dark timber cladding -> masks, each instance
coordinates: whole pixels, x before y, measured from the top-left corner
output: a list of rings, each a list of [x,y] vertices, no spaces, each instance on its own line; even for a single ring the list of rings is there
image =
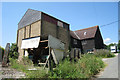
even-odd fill
[[[79,30],[75,31],[75,33],[76,33],[78,37],[80,37],[81,42],[83,50],[86,52],[91,51],[95,49],[100,49],[104,48],[103,40],[99,29],[99,26],[93,26],[95,27],[91,27]]]
[[[79,40],[79,36],[78,38],[74,31],[70,31],[71,39],[71,47],[74,48],[78,48],[82,49],[81,41]]]
[[[43,40],[48,39],[48,37],[47,39],[48,35],[50,35],[60,40],[64,43],[65,43],[65,51],[67,51],[69,47],[69,41],[70,43],[69,38],[70,38],[69,29],[69,24],[62,21],[47,14],[40,11],[29,9],[28,9],[18,24],[17,39],[18,52],[20,53],[19,57],[20,59],[22,58],[25,51],[22,48],[21,50],[22,39],[30,38],[38,36],[42,37],[41,38],[40,40]]]
[[[42,35],[46,35],[45,36],[50,34],[51,35],[54,37],[58,38],[59,39],[64,43],[65,43],[65,51],[67,51],[69,46],[69,41],[70,43],[69,38],[70,38],[69,29],[69,24],[66,23],[51,16],[42,12]]]

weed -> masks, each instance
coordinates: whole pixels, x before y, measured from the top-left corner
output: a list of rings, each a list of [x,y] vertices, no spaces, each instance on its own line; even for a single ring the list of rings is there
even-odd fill
[[[97,49],[94,53],[95,56],[98,57],[106,58],[115,57],[114,53],[112,53],[108,50],[102,49],[98,50]]]
[[[102,60],[100,59],[102,58],[99,58],[93,55],[89,54],[85,54],[82,58],[77,61],[76,63],[73,61],[70,62],[69,59],[66,59],[57,66],[55,70],[54,69],[52,74],[50,73],[49,77],[52,78],[89,78],[95,74],[97,74],[100,70],[100,69],[104,67],[104,64]]]

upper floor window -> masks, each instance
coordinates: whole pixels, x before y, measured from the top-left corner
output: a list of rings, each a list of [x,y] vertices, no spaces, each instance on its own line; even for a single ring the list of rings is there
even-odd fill
[[[87,33],[88,32],[84,32],[84,37]]]
[[[75,45],[76,43],[77,45],[77,40],[75,39],[73,39]]]
[[[85,41],[84,39],[82,42],[82,45],[86,45],[87,43],[86,39]]]

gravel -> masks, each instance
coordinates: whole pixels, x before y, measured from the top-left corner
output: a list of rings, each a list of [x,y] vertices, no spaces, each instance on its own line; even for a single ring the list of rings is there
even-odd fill
[[[25,73],[18,71],[14,69],[12,69],[8,67],[2,67],[0,62],[0,80],[3,78],[25,78]]]

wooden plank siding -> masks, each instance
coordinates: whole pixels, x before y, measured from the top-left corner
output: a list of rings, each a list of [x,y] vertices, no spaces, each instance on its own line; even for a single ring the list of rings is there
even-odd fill
[[[47,39],[48,35],[52,35],[54,37],[60,39],[64,44],[65,42],[65,48],[66,52],[68,51],[70,42],[69,24],[57,19],[58,18],[55,18],[49,15],[39,11],[28,9],[24,16],[23,17],[18,24],[17,39],[18,52],[19,52],[21,57],[23,56],[24,52],[25,51],[21,50],[21,47],[22,39],[35,37],[37,36],[41,36],[41,40],[42,38],[44,41],[44,38]],[[34,15],[34,16],[30,14],[34,14],[35,13],[36,15],[36,16]],[[31,19],[32,19],[33,17],[33,20],[28,20]],[[59,26],[58,24],[59,21]],[[30,16],[32,17],[29,17]],[[38,18],[39,17],[41,18]],[[30,19],[27,19],[28,18]],[[24,25],[26,26],[23,26]]]

